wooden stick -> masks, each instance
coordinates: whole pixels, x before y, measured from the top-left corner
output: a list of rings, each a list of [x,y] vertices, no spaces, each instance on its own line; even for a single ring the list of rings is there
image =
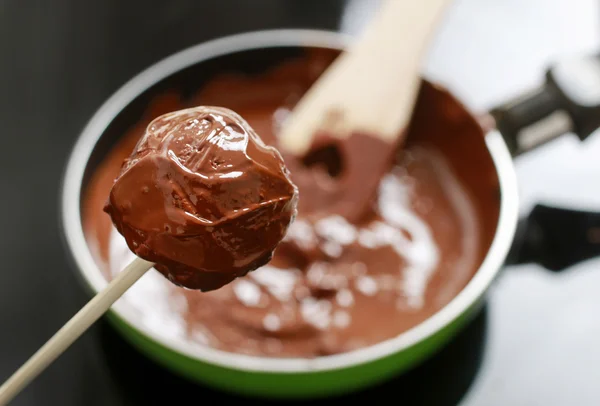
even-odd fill
[[[0,405],[3,406],[7,404],[42,371],[60,355],[96,321],[110,308],[115,301],[119,298],[143,275],[155,264],[136,257],[103,291],[101,291],[91,300],[48,341],[0,387]]]

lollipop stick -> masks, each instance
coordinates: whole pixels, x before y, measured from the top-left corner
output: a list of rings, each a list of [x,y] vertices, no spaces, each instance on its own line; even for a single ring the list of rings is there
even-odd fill
[[[63,352],[99,318],[107,311],[116,300],[120,297],[143,275],[155,264],[136,257],[103,291],[101,291],[93,298],[24,364],[0,387],[0,405],[4,406],[9,402],[31,381]]]

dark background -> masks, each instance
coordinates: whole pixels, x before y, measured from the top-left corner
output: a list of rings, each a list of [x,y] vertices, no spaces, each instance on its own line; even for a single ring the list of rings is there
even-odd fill
[[[78,133],[100,104],[127,80],[146,67],[172,53],[205,40],[244,31],[284,27],[338,29],[345,0],[210,0],[164,1],[0,0],[0,295],[0,382],[4,381],[88,300],[69,264],[59,228],[58,203],[62,171]],[[490,302],[463,334],[441,353],[416,370],[383,386],[349,397],[362,402],[403,399],[409,405],[456,405],[479,372],[468,405],[565,405],[598,405],[600,401],[600,352],[597,345],[600,329],[597,261],[555,276],[538,266],[509,268],[492,290]],[[464,31],[442,36],[432,58],[441,79],[456,78],[460,98],[482,110],[523,90],[524,85],[542,77],[542,65],[555,53],[588,44],[586,11],[574,12],[574,6],[587,11],[593,0],[458,1],[455,26],[465,26]],[[104,322],[98,323],[57,360],[14,401],[14,405],[127,405],[196,402],[239,400],[191,384],[165,372],[135,352]],[[600,137],[592,137],[583,151],[566,137],[517,161],[524,211],[541,197],[565,203],[564,195],[600,211],[600,194],[595,173],[600,173]],[[473,28],[487,35],[473,41]],[[485,24],[478,20],[484,11],[490,16]]]

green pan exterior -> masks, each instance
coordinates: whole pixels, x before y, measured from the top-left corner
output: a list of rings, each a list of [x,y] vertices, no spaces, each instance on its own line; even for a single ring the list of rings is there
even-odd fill
[[[128,341],[147,356],[176,374],[198,382],[230,393],[235,392],[242,395],[257,397],[285,399],[315,398],[342,394],[371,386],[403,372],[420,363],[439,349],[461,330],[474,315],[479,307],[479,301],[451,323],[428,338],[408,348],[385,357],[367,363],[326,371],[294,373],[246,371],[219,366],[188,357],[163,346],[139,332],[121,319],[112,311],[107,314],[109,320],[124,337]]]

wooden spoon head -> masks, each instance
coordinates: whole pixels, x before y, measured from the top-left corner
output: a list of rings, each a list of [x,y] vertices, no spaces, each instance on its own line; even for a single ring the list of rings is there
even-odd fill
[[[384,5],[359,40],[345,53],[341,54],[298,103],[291,116],[284,125],[280,137],[280,147],[290,154],[302,155],[308,150],[316,133],[324,131],[337,137],[344,138],[356,132],[368,134],[396,145],[410,119],[419,88],[421,60],[440,15],[450,0],[429,0],[425,2],[415,2],[411,0],[389,0]]]

